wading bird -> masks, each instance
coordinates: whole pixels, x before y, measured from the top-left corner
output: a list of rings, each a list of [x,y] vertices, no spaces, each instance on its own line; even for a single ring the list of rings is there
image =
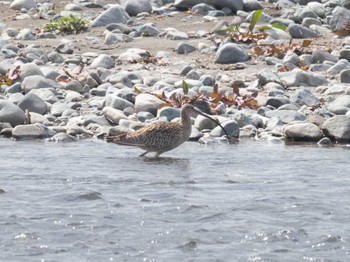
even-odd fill
[[[191,113],[199,114],[210,119],[222,128],[227,137],[229,137],[225,129],[215,120],[190,104],[185,104],[182,108],[180,113],[181,117],[181,121],[177,122],[159,122],[151,124],[141,128],[134,132],[130,132],[115,136],[108,136],[105,138],[107,142],[115,143],[120,145],[135,146],[147,150],[139,156],[144,156],[150,152],[156,152],[155,157],[159,157],[160,154],[172,150],[188,140],[190,136],[192,127],[191,118]]]

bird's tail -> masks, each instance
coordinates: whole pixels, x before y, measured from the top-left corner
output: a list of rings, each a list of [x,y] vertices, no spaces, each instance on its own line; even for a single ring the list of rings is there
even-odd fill
[[[107,142],[117,143],[121,143],[125,138],[126,134],[120,134],[122,135],[114,136],[105,136],[104,140]]]

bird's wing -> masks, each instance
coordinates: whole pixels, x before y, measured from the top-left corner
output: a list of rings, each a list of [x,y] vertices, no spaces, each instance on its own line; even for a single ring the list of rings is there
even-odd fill
[[[180,135],[177,128],[179,124],[164,122],[159,123],[151,124],[140,129],[134,132],[127,133],[112,137],[107,137],[105,141],[116,143],[122,145],[134,146],[147,148],[152,147],[166,146],[170,143],[173,143],[176,138]]]

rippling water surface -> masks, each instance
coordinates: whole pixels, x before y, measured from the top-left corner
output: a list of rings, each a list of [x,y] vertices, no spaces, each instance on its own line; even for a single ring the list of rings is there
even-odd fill
[[[264,142],[244,141],[234,145],[218,144],[203,146],[196,143],[186,143],[176,150],[166,153],[159,159],[137,158],[142,151],[135,148],[122,147],[93,140],[66,144],[31,142],[16,142],[0,138],[0,261],[349,261],[350,241],[350,170],[349,166],[350,150],[346,147],[289,146]]]

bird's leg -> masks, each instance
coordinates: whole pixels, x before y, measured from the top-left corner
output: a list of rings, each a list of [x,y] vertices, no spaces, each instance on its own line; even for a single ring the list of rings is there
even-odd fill
[[[149,151],[146,151],[140,155],[138,156],[142,157],[146,155]]]
[[[161,153],[162,152],[156,152],[156,155],[155,153],[154,158],[159,158],[159,157]]]

